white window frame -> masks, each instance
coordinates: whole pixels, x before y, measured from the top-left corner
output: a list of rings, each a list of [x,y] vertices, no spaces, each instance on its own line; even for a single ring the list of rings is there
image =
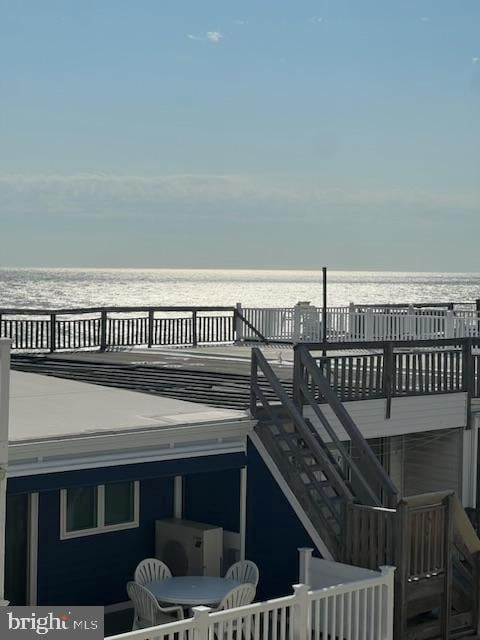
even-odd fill
[[[137,528],[139,527],[140,513],[140,481],[133,481],[134,517],[133,521],[111,525],[105,525],[105,484],[95,486],[97,493],[97,526],[92,528],[73,531],[67,531],[67,489],[60,490],[60,539],[62,540],[105,533]]]

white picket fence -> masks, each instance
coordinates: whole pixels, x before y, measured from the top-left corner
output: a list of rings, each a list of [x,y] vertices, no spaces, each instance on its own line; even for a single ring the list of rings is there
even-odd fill
[[[412,306],[399,309],[376,307],[362,307],[352,304],[347,307],[328,307],[326,312],[327,340],[331,342],[414,340],[449,338],[480,337],[480,314],[475,310],[418,309]],[[301,342],[319,342],[323,340],[322,309],[305,303],[299,303],[295,307],[275,308],[241,308],[242,314],[264,337],[271,340]],[[258,335],[249,327],[244,324],[237,339],[258,339]]]
[[[336,638],[347,640],[393,640],[393,568],[387,567],[378,572],[369,572],[368,576],[354,582],[345,582],[315,590],[304,584],[294,585],[292,595],[219,612],[210,612],[209,607],[195,607],[193,618],[110,637],[110,640],[313,640]]]

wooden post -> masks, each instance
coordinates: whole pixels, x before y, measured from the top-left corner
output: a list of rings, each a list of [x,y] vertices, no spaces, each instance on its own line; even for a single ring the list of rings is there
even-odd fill
[[[467,428],[471,428],[471,398],[473,397],[474,383],[475,385],[474,376],[473,345],[471,337],[464,340],[462,347],[462,390],[467,393]]]
[[[294,347],[294,354],[293,377],[293,400],[299,411],[303,411],[303,407],[302,394],[300,386],[301,381],[303,377],[303,372],[304,368],[302,363],[301,346],[297,344]]]
[[[242,304],[239,302],[237,302],[235,307],[236,311],[234,314],[234,338],[235,344],[239,344],[243,342],[244,336],[244,325],[241,317],[242,311]]]
[[[149,309],[148,314],[148,348],[151,348],[153,344],[154,340],[154,311],[153,309]]]
[[[198,342],[197,329],[197,312],[196,310],[192,312],[192,342],[193,346],[197,346]]]
[[[56,314],[50,314],[50,351],[51,353],[55,352],[56,348]]]
[[[393,348],[391,343],[386,343],[384,347],[383,385],[383,389],[386,400],[385,418],[390,420],[391,414],[391,408],[393,385]]]
[[[258,381],[257,361],[256,354],[256,349],[254,348],[251,355],[251,364],[250,387],[250,413],[252,417],[255,417],[257,412],[257,401],[256,388]]]
[[[107,314],[106,310],[101,310],[100,327],[100,351],[105,351],[107,347]]]

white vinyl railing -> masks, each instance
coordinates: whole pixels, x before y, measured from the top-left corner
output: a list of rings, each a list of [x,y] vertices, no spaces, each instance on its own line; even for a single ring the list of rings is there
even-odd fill
[[[193,618],[110,637],[110,640],[304,640],[332,638],[341,638],[345,640],[393,640],[393,568],[383,568],[380,573],[374,572],[366,578],[353,582],[312,590],[305,584],[294,585],[293,595],[219,612],[212,612],[206,607],[195,607]]]
[[[412,306],[399,309],[384,307],[363,307],[352,304],[347,307],[328,307],[326,313],[326,337],[329,342],[381,341],[400,340],[419,340],[449,338],[480,337],[480,314],[475,310],[420,309]],[[305,303],[299,303],[293,307],[277,308],[241,308],[241,313],[261,335],[270,340],[301,342],[321,342],[323,338],[322,309]],[[258,339],[258,335],[250,327],[243,325],[241,339]]]

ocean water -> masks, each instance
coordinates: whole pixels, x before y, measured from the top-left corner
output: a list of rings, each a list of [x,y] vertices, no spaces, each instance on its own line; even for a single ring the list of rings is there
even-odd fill
[[[2,268],[0,272],[0,308],[58,308],[98,306],[156,305],[232,305],[239,301],[245,306],[291,306],[301,300],[321,305],[322,298],[321,271],[216,270],[142,269],[12,269]],[[351,302],[367,304],[417,302],[446,302],[469,303],[480,297],[480,274],[464,273],[438,273],[329,271],[328,276],[328,306],[346,305]]]

